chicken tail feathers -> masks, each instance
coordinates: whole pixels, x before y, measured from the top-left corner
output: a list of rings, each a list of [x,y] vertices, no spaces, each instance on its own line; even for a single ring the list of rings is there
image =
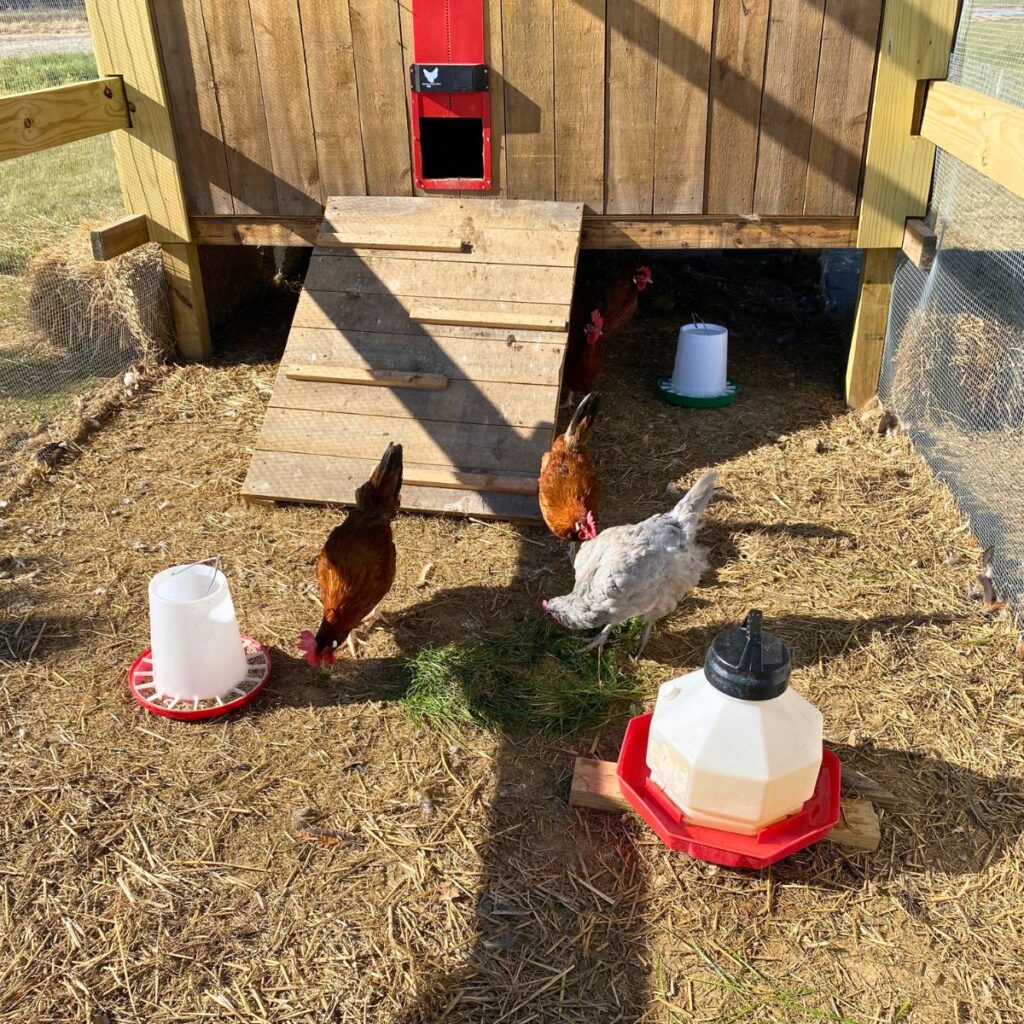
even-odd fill
[[[595,420],[600,404],[600,395],[596,392],[592,392],[583,398],[575,411],[565,432],[564,437],[567,448],[571,449],[578,448],[587,441]]]
[[[400,495],[403,477],[403,450],[400,444],[390,443],[368,481],[356,490],[355,499],[357,507],[364,512],[393,514],[400,507]]]
[[[670,514],[682,527],[688,536],[692,537],[695,533],[700,517],[711,500],[714,492],[717,476],[717,471],[710,471],[702,476],[689,490],[685,496],[680,500]]]

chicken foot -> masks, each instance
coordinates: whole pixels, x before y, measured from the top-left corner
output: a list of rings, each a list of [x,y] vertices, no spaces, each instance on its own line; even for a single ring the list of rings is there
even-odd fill
[[[385,621],[380,611],[380,606],[378,605],[360,622],[359,626],[350,631],[347,640],[347,645],[353,659],[358,657],[358,646],[365,643],[358,631],[364,630],[368,633],[379,622]]]

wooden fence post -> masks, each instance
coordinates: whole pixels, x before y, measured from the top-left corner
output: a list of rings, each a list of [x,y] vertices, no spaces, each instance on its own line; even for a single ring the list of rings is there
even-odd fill
[[[945,77],[954,36],[959,0],[887,0],[883,17],[873,99],[869,124],[857,243],[866,253],[847,375],[847,401],[855,407],[874,395],[877,389],[896,254],[902,245],[907,217],[921,217],[926,213],[936,147],[921,136],[912,134],[923,95],[923,81]]]
[[[190,234],[187,205],[178,164],[176,144],[149,0],[85,0],[100,75],[118,75],[123,79],[131,118],[131,128],[113,133],[116,164],[128,213],[146,215],[149,239],[163,245],[164,267],[170,288],[178,351],[184,358],[198,360],[208,358],[212,350],[197,248]]]

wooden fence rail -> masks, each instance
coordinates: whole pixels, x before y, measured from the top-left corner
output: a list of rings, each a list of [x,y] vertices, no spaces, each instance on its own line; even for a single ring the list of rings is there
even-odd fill
[[[119,76],[113,75],[99,79],[0,98],[0,161],[11,159],[132,126],[123,80]]]

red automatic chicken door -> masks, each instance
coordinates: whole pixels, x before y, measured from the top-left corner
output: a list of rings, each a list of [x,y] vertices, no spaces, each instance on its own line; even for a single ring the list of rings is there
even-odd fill
[[[488,190],[491,186],[490,111],[487,68],[484,62],[483,0],[412,0],[415,62],[410,71],[415,186],[426,189]]]

